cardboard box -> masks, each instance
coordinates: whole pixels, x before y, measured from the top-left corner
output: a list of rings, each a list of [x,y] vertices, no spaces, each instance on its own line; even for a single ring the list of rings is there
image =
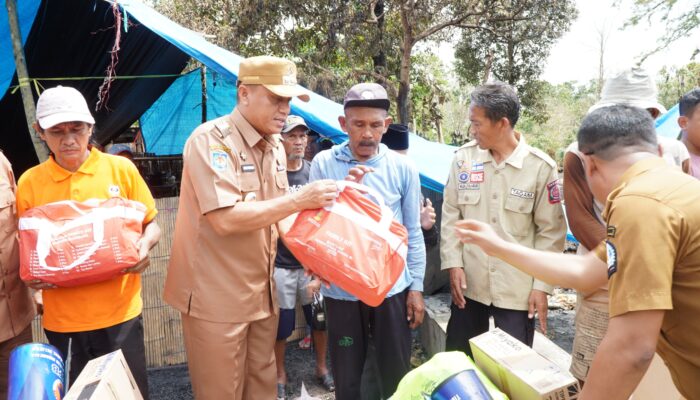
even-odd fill
[[[470,344],[475,361],[480,370],[503,392],[512,400],[577,400],[580,389],[578,382],[568,371],[563,369],[531,348],[499,329],[495,329],[470,340]]]
[[[126,362],[121,349],[98,358],[89,361],[74,383],[63,400],[144,400]]]

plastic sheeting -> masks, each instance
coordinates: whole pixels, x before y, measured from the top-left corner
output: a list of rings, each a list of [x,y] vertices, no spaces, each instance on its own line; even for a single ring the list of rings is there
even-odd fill
[[[141,117],[140,124],[147,151],[159,155],[172,155],[181,154],[189,134],[201,123],[202,111],[201,80],[201,70],[197,69],[177,79]],[[235,82],[221,75],[207,71],[207,119],[211,120],[230,113],[236,103],[236,91]]]
[[[655,121],[656,127],[656,131],[659,136],[667,137],[668,138],[677,139],[680,133],[680,128],[677,122],[679,115],[679,105],[677,104],[668,111],[668,112],[661,116]]]
[[[15,72],[15,65],[13,47],[10,32],[8,17],[8,13],[5,0],[1,0],[2,7],[0,7],[0,93],[4,93],[8,88]],[[40,1],[16,1],[22,44],[25,43],[40,5]]]

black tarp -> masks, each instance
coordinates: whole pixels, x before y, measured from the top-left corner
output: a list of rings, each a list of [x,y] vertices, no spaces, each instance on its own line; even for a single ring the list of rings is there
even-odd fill
[[[76,77],[103,76],[110,61],[110,52],[115,40],[114,18],[110,3],[102,0],[43,0],[24,48],[30,78]],[[40,81],[43,87],[47,88],[59,85],[73,86],[83,93],[96,120],[96,131],[93,139],[100,144],[107,143],[131,125],[167,89],[175,77],[116,80],[112,83],[106,109],[95,111],[101,80]],[[169,75],[181,73],[188,61],[189,56],[143,26],[135,19],[129,18],[128,32],[124,32],[123,24],[116,76]],[[2,126],[0,133],[0,147],[12,163],[17,176],[38,162],[27,131],[20,91],[11,94],[12,87],[17,85],[16,74],[11,87],[0,102],[0,119]]]

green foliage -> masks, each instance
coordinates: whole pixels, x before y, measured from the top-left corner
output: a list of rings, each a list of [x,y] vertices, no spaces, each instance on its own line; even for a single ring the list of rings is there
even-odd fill
[[[650,55],[668,47],[669,44],[679,39],[691,36],[700,26],[700,0],[689,0],[680,2],[677,0],[633,0],[634,5],[633,16],[626,22],[626,26],[634,26],[640,24],[643,20],[650,24],[655,23],[659,23],[666,27],[666,34],[658,39],[656,48],[642,56],[640,62]],[[692,52],[691,59],[700,53],[700,47],[696,43],[696,48],[691,50]],[[687,4],[688,8],[682,8]],[[619,4],[621,0],[615,2]]]
[[[668,108],[672,107],[679,101],[680,97],[695,87],[700,87],[700,63],[693,62],[681,68],[671,67],[670,68],[664,67],[659,73],[657,83],[659,92],[658,96],[659,102]]]
[[[551,47],[569,28],[572,20],[576,18],[577,12],[573,0],[561,1],[516,0],[509,2],[508,6],[494,11],[494,18],[485,21],[479,28],[463,32],[461,40],[456,48],[456,71],[460,78],[468,84],[477,85],[485,82],[491,78],[513,85],[517,90],[526,115],[540,122],[545,122],[549,116],[549,111],[542,99],[546,84],[539,79]]]
[[[560,167],[562,164],[564,151],[569,144],[576,140],[576,136],[580,123],[590,107],[596,102],[596,84],[592,82],[587,85],[577,86],[572,83],[565,83],[557,85],[544,84],[542,100],[549,113],[550,117],[546,122],[542,122],[526,114],[522,116],[516,127],[518,131],[523,132],[529,144],[544,151],[554,159]]]

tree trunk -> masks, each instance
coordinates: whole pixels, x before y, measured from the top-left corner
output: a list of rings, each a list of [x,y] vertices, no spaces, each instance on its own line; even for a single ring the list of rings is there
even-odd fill
[[[374,11],[374,14],[379,16],[377,19],[377,24],[378,34],[376,46],[378,52],[372,57],[373,63],[374,71],[381,74],[387,74],[387,60],[386,53],[384,49],[385,18],[384,17],[384,0],[379,0],[376,4]]]
[[[36,133],[33,127],[36,111],[28,74],[25,57],[21,41],[21,36],[18,18],[16,0],[7,0],[6,4],[10,29],[12,43],[17,75],[21,93],[28,130],[37,158],[40,163],[48,159],[49,154],[47,148]]]
[[[409,124],[411,119],[410,106],[410,87],[411,51],[414,44],[413,27],[413,11],[414,3],[410,1],[401,5],[401,19],[403,30],[403,42],[401,48],[401,59],[399,75],[399,88],[397,100],[397,110],[399,122],[403,124]]]

